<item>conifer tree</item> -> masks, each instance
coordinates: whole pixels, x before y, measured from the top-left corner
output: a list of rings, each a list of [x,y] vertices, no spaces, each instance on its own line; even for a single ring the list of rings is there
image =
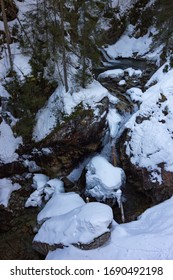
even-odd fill
[[[5,5],[4,0],[0,0],[1,8],[2,12],[2,16],[3,20],[5,33],[6,37],[6,41],[7,45],[8,53],[10,65],[10,69],[12,72],[13,68],[13,63],[11,51],[10,45],[11,41],[10,33],[9,31],[7,19]]]

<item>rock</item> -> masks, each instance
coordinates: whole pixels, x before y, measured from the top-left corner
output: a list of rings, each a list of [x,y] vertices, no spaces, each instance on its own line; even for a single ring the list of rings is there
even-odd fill
[[[137,192],[141,192],[151,199],[151,202],[155,204],[159,203],[169,198],[173,195],[173,187],[172,183],[173,179],[173,173],[171,172],[166,171],[164,167],[164,164],[160,164],[160,174],[162,178],[162,183],[157,182],[159,181],[152,182],[151,177],[151,172],[147,170],[147,169],[143,167],[135,166],[127,155],[126,153],[126,149],[124,143],[129,140],[128,130],[126,130],[120,138],[119,141],[118,145],[118,149],[120,154],[120,159],[122,166],[123,170],[124,169],[128,179],[128,182],[133,185]]]
[[[85,244],[80,243],[72,244],[74,246],[82,250],[90,250],[95,249],[103,245],[107,242],[111,235],[111,233],[109,232],[107,232],[94,239],[91,243]],[[62,249],[65,247],[69,247],[62,244],[55,244],[51,245],[46,243],[34,241],[31,247],[39,253],[45,256],[47,255],[49,251],[53,251],[57,249]]]
[[[45,256],[47,255],[49,251],[51,251],[55,250],[59,248],[59,249],[63,249],[65,247],[61,244],[57,244],[51,245],[46,243],[35,241],[33,241],[32,246],[33,249],[39,253]]]
[[[38,148],[33,151],[32,155],[32,159],[36,162],[36,164],[42,168],[43,173],[44,173],[51,177],[60,176],[65,176],[71,172],[74,167],[78,165],[84,158],[100,150],[102,146],[102,141],[105,135],[107,123],[106,118],[108,110],[108,98],[106,97],[101,101],[97,105],[98,110],[98,114],[94,116],[94,111],[91,109],[77,108],[75,112],[64,120],[64,122],[53,130],[46,138],[39,142],[34,145]],[[49,149],[49,153],[42,152],[46,149]]]
[[[78,243],[72,245],[80,249],[85,250],[90,250],[95,249],[102,246],[103,245],[107,242],[111,235],[111,232],[107,232],[94,239],[91,243],[86,244]]]
[[[89,196],[96,198],[97,201],[101,201],[103,202],[107,199],[111,199],[114,201],[119,200],[119,194],[120,188],[124,186],[125,182],[125,175],[124,171],[120,168],[114,166],[110,163],[103,157],[98,155],[98,156],[93,157],[86,167],[87,171],[86,176],[86,195]]]
[[[22,162],[18,161],[14,161],[14,162],[4,164],[0,163],[0,178],[9,177],[13,175],[20,174],[22,174],[27,171],[27,169]]]
[[[41,253],[47,254],[49,250],[54,250],[57,248],[62,248],[66,246],[73,245],[79,248],[87,250],[97,248],[105,243],[109,238],[111,234],[110,230],[113,217],[112,209],[107,205],[96,202],[91,202],[93,203],[88,203],[76,208],[71,211],[64,214],[53,217],[45,221],[39,230],[37,234],[34,239],[33,244],[34,249]]]

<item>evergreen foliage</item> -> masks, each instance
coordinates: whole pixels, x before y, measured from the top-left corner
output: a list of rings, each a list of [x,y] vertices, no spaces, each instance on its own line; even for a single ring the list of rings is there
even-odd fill
[[[173,53],[173,1],[171,0],[159,0],[157,3],[158,7],[157,26],[159,28],[160,32],[160,37],[161,41],[165,43],[165,52],[166,54]]]
[[[28,12],[23,23],[23,28],[27,33],[27,38],[25,33],[21,31],[23,35],[19,38],[22,47],[30,53],[31,57],[30,63],[32,67],[32,75],[41,81],[45,79],[56,79],[58,83],[62,83],[68,92],[68,85],[69,81],[76,83],[76,87],[86,87],[93,77],[92,71],[93,65],[98,64],[98,48],[101,43],[99,33],[97,29],[97,23],[99,20],[102,13],[103,16],[107,1],[103,0],[99,1],[91,0],[84,1],[84,0],[77,1],[73,0],[68,1],[66,0],[61,1],[59,0],[37,0],[37,4],[33,6],[32,12]]]

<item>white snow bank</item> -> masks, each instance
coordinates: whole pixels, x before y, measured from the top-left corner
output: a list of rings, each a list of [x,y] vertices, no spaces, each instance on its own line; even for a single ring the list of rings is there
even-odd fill
[[[113,79],[114,78],[122,78],[124,75],[124,70],[120,69],[113,69],[111,70],[107,70],[100,74],[99,73],[98,79],[103,79],[109,77]]]
[[[149,52],[151,43],[152,43],[152,38],[151,34],[153,34],[157,31],[153,28],[150,28],[147,33],[147,34],[142,37],[136,38],[135,39],[132,35],[134,30],[134,26],[133,25],[129,25],[126,31],[116,43],[105,48],[105,50],[107,53],[111,58],[122,57],[133,57],[134,53],[135,55],[137,54],[142,56]]]
[[[25,204],[25,207],[34,207],[41,206],[43,199],[46,200],[47,200],[54,194],[59,194],[64,192],[64,184],[61,180],[57,178],[49,180],[49,177],[43,174],[35,174],[33,177],[33,182],[32,187],[36,189],[30,196],[27,200]]]
[[[167,73],[163,73],[162,66],[153,76],[148,83],[149,86],[153,81],[158,82],[153,86],[152,86],[145,92],[141,95],[142,103],[138,112],[134,115],[132,117],[126,125],[127,128],[131,129],[129,136],[131,137],[130,141],[126,143],[126,152],[130,157],[132,163],[138,166],[147,168],[151,173],[151,180],[154,182],[158,181],[160,183],[162,182],[161,171],[159,164],[164,164],[164,168],[168,171],[173,171],[173,125],[172,127],[173,119],[173,106],[172,108],[173,100],[173,69]]]
[[[13,184],[11,180],[10,179],[2,178],[4,179],[0,179],[0,205],[4,205],[6,208],[8,205],[8,203],[12,192],[20,189],[22,187],[19,184],[15,183]]]
[[[70,97],[67,95],[64,96],[64,109],[66,114],[71,114],[76,106],[82,102],[83,106],[86,107],[90,106],[93,108],[95,108],[95,103],[97,103],[103,99],[108,93],[107,89],[102,86],[98,81],[94,80],[92,83],[87,86],[87,88],[80,88],[82,89],[78,92],[74,92]]]
[[[141,77],[142,73],[142,71],[140,69],[136,70],[131,67],[129,68],[127,68],[123,70],[124,69],[117,69],[107,70],[100,74],[99,73],[98,79],[104,79],[109,77],[109,78],[113,79],[118,78],[118,79],[122,78],[127,74],[131,77]],[[125,84],[123,83],[126,81],[122,80],[123,82],[121,83]]]
[[[33,185],[32,185],[35,189],[39,190],[43,190],[43,189],[45,185],[49,179],[49,177],[43,174],[34,174],[33,179]]]
[[[58,87],[53,94],[52,94],[47,103],[46,106],[39,110],[36,117],[36,124],[34,128],[33,135],[33,139],[37,142],[41,140],[51,133],[50,132],[54,129],[54,128],[57,124],[61,118],[61,111],[63,111],[63,96],[66,94],[63,88],[64,87]]]
[[[82,103],[84,107],[88,107],[95,108],[96,104],[106,96],[108,95],[107,89],[103,87],[100,83],[95,80],[84,89],[82,88],[79,92],[75,92],[72,94],[69,92],[66,93],[63,87],[58,87],[52,95],[49,100],[46,106],[38,112],[37,117],[37,122],[33,134],[33,139],[37,142],[41,140],[49,134],[53,129],[61,120],[61,113],[65,114],[70,115],[74,110],[76,106]]]
[[[39,212],[37,219],[39,224],[40,223],[41,223],[47,219],[52,217],[62,215],[67,213],[78,207],[79,207],[85,204],[84,200],[77,194],[72,192],[66,193],[59,193],[55,192],[52,197],[47,203],[40,213]]]
[[[13,134],[13,132],[10,126],[3,120],[0,125],[0,161],[4,163],[9,163],[14,161],[17,160],[18,156],[17,152],[16,154],[15,152],[19,145],[22,144],[22,138],[20,137],[15,138]]]
[[[10,95],[9,94],[6,90],[3,85],[0,84],[0,97],[10,98],[9,97]]]
[[[107,161],[104,157],[100,156],[95,156],[95,157],[91,159],[86,168],[87,168],[86,179],[86,194],[96,198],[99,202],[99,200],[104,200],[107,198],[116,198],[117,196],[117,190],[123,185],[125,180],[125,176],[124,172],[121,168],[117,167],[115,167]],[[118,199],[119,197],[119,191],[118,193]]]
[[[47,182],[45,187],[44,188],[45,200],[48,200],[53,194],[54,193],[63,193],[65,192],[64,187],[64,183],[59,179],[56,178],[52,179]]]
[[[102,203],[92,202],[94,203],[89,203],[75,209],[63,215],[58,216],[51,218],[45,222],[41,227],[34,239],[36,241],[51,244],[63,244],[67,246],[73,243],[82,243],[87,244],[93,241],[93,239],[103,234],[104,233],[109,231],[108,227],[111,223],[113,219],[112,209],[108,205],[100,204]]]
[[[30,196],[27,200],[25,204],[25,207],[34,207],[41,206],[43,197],[44,195],[44,188],[46,184],[49,179],[50,178],[43,174],[34,174],[33,179],[33,183],[32,187],[36,189]]]
[[[17,43],[14,43],[10,45],[10,46],[13,59],[13,66],[16,73],[21,80],[23,80],[25,76],[30,75],[31,71],[31,67],[29,63],[30,57],[21,53],[21,50]],[[1,67],[0,75],[0,79],[4,79],[6,76],[10,68],[9,59],[7,55],[6,49],[4,49],[1,54],[2,58],[1,60],[0,58],[0,69]]]
[[[83,260],[87,259],[104,260],[173,260],[173,219],[172,221],[173,214],[173,197],[168,200],[160,204],[149,209],[143,213],[137,221],[132,222],[125,224],[118,225],[115,223],[111,234],[111,238],[110,242],[103,246],[98,249],[87,251],[80,250],[72,246],[65,248],[62,250],[58,250],[48,253],[47,259],[63,260],[74,259]]]
[[[141,102],[142,100],[142,95],[143,93],[141,89],[134,87],[131,88],[126,91],[126,95],[127,94],[130,96],[131,100],[137,102]]]

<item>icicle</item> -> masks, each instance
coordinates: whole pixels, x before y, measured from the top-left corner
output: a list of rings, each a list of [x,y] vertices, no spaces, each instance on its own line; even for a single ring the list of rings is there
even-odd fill
[[[122,192],[120,189],[116,192],[116,196],[117,200],[121,213],[121,217],[123,224],[125,221],[124,210],[122,200]]]

